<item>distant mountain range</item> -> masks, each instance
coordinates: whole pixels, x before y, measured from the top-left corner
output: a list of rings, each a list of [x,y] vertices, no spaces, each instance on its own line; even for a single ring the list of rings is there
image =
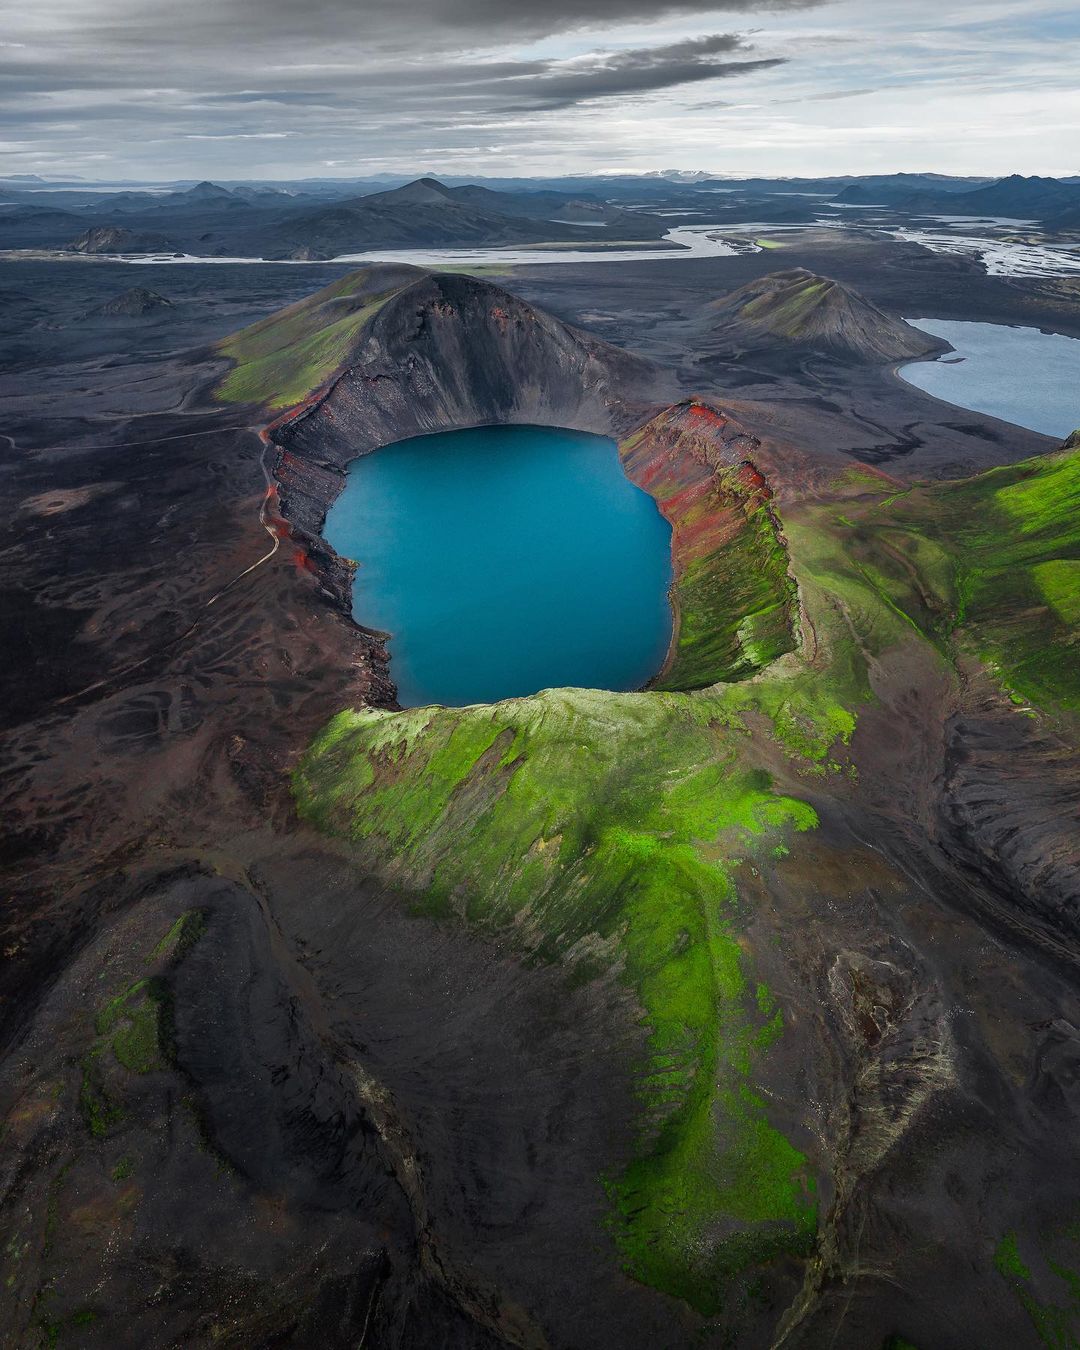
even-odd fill
[[[478,186],[449,187],[435,179],[424,178],[394,189],[347,200],[316,211],[296,214],[270,227],[258,240],[262,257],[332,257],[344,252],[391,246],[422,247],[484,246],[564,240],[593,240],[589,230],[603,228],[609,239],[650,240],[662,238],[668,225],[652,215],[621,210],[594,198],[553,192],[505,193]]]
[[[998,216],[1053,222],[1064,214],[1080,211],[1080,183],[1044,177],[1012,175],[1007,178],[966,191],[906,191],[901,184],[886,182],[852,185],[838,194],[836,200],[847,204],[882,204],[911,213]]]
[[[179,252],[207,256],[257,256],[272,259],[323,260],[351,252],[392,247],[469,247],[554,242],[595,242],[600,236],[619,241],[660,240],[669,224],[648,212],[627,210],[588,193],[545,190],[502,192],[478,185],[451,187],[429,177],[394,188],[328,201],[324,196],[260,185],[227,188],[207,181],[167,194],[134,191],[100,194],[94,202],[64,200],[71,194],[6,194],[10,205],[0,213],[0,247],[65,246],[82,253]]]
[[[815,178],[715,178],[695,170],[667,170],[651,175],[542,179],[445,180],[427,176],[409,182],[312,179],[294,183],[260,182],[223,184],[207,181],[164,186],[54,182],[25,178],[0,180],[0,249],[67,249],[84,253],[168,252],[200,256],[316,260],[389,248],[463,248],[555,243],[660,241],[673,225],[703,223],[732,226],[751,221],[785,224],[811,223],[837,208],[878,205],[902,215],[1000,216],[1040,221],[1048,230],[1080,230],[1080,179],[1013,176],[996,181],[911,173]]]

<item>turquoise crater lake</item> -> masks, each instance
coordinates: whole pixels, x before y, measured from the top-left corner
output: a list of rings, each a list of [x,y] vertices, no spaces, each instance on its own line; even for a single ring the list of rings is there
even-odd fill
[[[344,490],[328,514],[324,535],[339,554],[357,561],[352,611],[359,624],[388,632],[392,675],[402,705],[468,705],[565,686],[637,690],[659,671],[671,638],[672,616],[666,593],[671,582],[670,529],[652,498],[625,478],[614,441],[582,432],[530,426],[499,426],[432,434],[393,444],[351,462]]]

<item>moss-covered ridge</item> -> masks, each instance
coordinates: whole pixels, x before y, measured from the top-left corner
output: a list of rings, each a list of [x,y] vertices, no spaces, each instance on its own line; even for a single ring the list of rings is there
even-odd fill
[[[918,487],[901,494],[891,494],[849,510],[839,529],[849,555],[906,621],[949,653],[974,655],[984,662],[1018,701],[1065,713],[1080,713],[1080,448],[1071,439],[1061,451],[982,473],[970,479]]]
[[[218,349],[236,363],[219,384],[216,393],[221,401],[259,403],[273,409],[285,409],[302,403],[346,365],[366,324],[391,297],[426,274],[420,269],[403,265],[377,265],[356,270],[318,292],[220,341]]]
[[[672,529],[673,582],[672,597],[676,628],[669,656],[654,686],[662,689],[687,690],[746,677],[796,645],[796,591],[789,573],[785,542],[772,501],[772,490],[753,459],[758,442],[720,409],[702,400],[691,400],[663,411],[620,444],[620,453],[627,476],[653,496]]]
[[[585,691],[558,691],[488,707],[344,712],[318,738],[295,776],[301,814],[323,829],[347,834],[375,867],[416,895],[419,911],[459,918],[482,929],[512,931],[532,959],[562,963],[578,981],[619,972],[640,1001],[649,1036],[638,1074],[640,1145],[632,1165],[607,1179],[618,1241],[633,1274],[709,1313],[719,1308],[726,1279],[780,1251],[804,1251],[815,1230],[814,1179],[806,1158],[775,1128],[754,1083],[754,1066],[782,1033],[783,1015],[758,980],[738,938],[743,923],[734,882],[741,864],[785,850],[792,834],[817,823],[807,804],[774,793],[767,775],[744,764],[725,709],[684,695],[609,695]]]
[[[718,320],[717,333],[726,333],[736,341],[751,342],[761,339],[794,343],[848,359],[867,361],[897,361],[922,355],[941,347],[938,340],[883,312],[861,295],[831,278],[819,276],[800,267],[755,279],[714,304]]]
[[[528,958],[564,966],[578,981],[618,976],[643,1010],[649,1048],[639,1068],[639,1146],[633,1159],[607,1176],[614,1231],[630,1272],[708,1313],[718,1310],[759,1264],[806,1251],[814,1233],[815,1165],[785,1136],[757,1083],[769,1056],[779,1053],[785,1019],[753,967],[739,882],[750,866],[766,876],[816,818],[804,801],[777,793],[765,767],[781,750],[820,791],[850,791],[859,745],[852,741],[862,710],[889,697],[880,677],[889,666],[904,672],[902,684],[962,695],[961,665],[979,654],[1006,686],[1051,712],[1075,711],[1080,690],[1074,581],[1080,556],[1080,451],[1065,451],[966,480],[899,491],[882,476],[853,467],[837,477],[829,493],[786,508],[782,534],[788,567],[798,586],[799,645],[744,678],[692,693],[609,694],[590,691],[555,691],[490,707],[344,712],[316,740],[295,776],[299,809],[316,827],[350,838],[371,871],[412,894],[419,911],[508,936]],[[701,500],[711,500],[711,475],[741,463],[740,448],[688,433],[671,444],[696,447]],[[670,503],[663,455],[634,440],[625,449],[628,471],[643,478],[653,466],[658,499]],[[688,556],[710,558],[730,521],[688,530]],[[686,492],[697,470],[683,467],[673,487]]]

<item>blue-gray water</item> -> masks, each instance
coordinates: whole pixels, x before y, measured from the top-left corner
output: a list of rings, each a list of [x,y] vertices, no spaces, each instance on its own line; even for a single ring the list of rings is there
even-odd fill
[[[937,360],[906,365],[899,372],[905,380],[937,398],[1049,435],[1066,437],[1080,425],[1080,340],[1027,328],[978,322],[908,319],[911,325],[949,342],[957,351]]]
[[[670,531],[652,499],[624,476],[613,440],[584,433],[528,426],[479,428],[419,437],[383,448],[351,463],[345,489],[328,514],[324,535],[340,554],[358,561],[352,608],[358,623],[390,632],[391,669],[403,705],[477,703],[564,685],[628,691],[639,687],[660,669],[671,637],[672,619],[666,593],[671,580]]]

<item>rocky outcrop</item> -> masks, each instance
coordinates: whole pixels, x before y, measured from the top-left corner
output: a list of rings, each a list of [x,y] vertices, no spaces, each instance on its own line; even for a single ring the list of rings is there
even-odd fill
[[[133,287],[88,312],[88,317],[121,318],[140,318],[172,309],[174,304],[164,297],[144,287]]]
[[[944,348],[940,341],[883,312],[862,296],[836,281],[798,268],[770,274],[751,282],[716,303],[717,322],[712,335],[720,342],[742,350],[783,342],[848,360],[862,362],[891,362],[914,358]]]
[[[70,251],[86,254],[104,254],[134,252],[156,252],[172,248],[166,236],[157,233],[135,232],[125,227],[104,225],[89,228],[69,244]]]

